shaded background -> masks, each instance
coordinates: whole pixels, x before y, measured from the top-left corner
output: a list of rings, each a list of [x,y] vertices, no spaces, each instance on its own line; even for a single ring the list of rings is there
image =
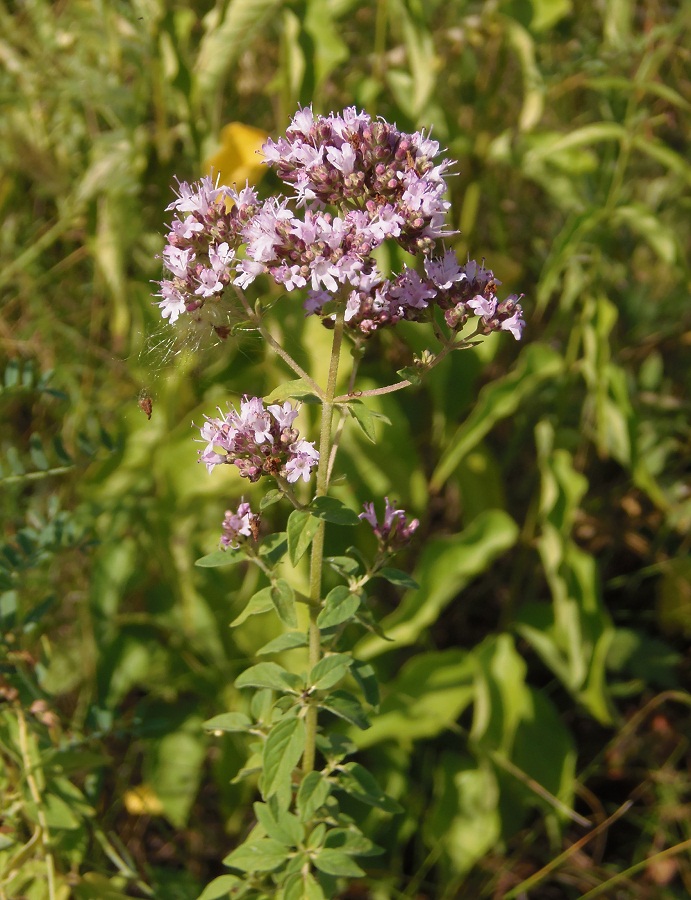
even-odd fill
[[[58,898],[196,898],[251,823],[252,783],[231,781],[247,756],[243,738],[206,736],[202,721],[248,702],[231,684],[276,626],[263,615],[229,629],[258,584],[254,572],[194,569],[193,561],[216,547],[224,509],[241,494],[261,496],[230,474],[197,468],[191,421],[246,392],[264,395],[289,375],[254,335],[240,330],[228,340],[163,324],[152,301],[173,177],[198,179],[213,162],[228,181],[261,178],[254,151],[263,134],[279,135],[300,103],[325,113],[353,104],[408,129],[429,128],[458,164],[450,186],[457,255],[485,258],[507,291],[523,291],[527,325],[522,343],[498,335],[435,370],[422,387],[372,402],[392,420],[373,447],[362,434],[345,432],[340,493],[353,507],[390,493],[422,520],[419,538],[400,565],[413,571],[422,591],[403,595],[383,586],[375,604],[394,643],[352,635],[358,654],[376,664],[386,697],[370,731],[355,735],[367,764],[407,812],[390,820],[373,811],[366,827],[386,851],[347,896],[381,898],[504,897],[533,875],[530,898],[602,896],[672,898],[689,893],[689,637],[691,633],[689,434],[690,7],[686,3],[548,0],[480,1],[235,0],[206,4],[28,1],[0,4],[0,364],[0,511],[0,897]],[[304,366],[322,372],[330,336],[274,285],[276,331]],[[387,383],[431,337],[417,325],[372,338],[362,370],[367,387]],[[588,827],[619,815],[579,849]],[[284,512],[272,506],[266,526],[280,526]],[[353,537],[331,530],[332,551]],[[151,420],[137,405],[143,395],[153,399]],[[260,193],[278,188],[266,173]],[[552,871],[542,868],[571,847]]]

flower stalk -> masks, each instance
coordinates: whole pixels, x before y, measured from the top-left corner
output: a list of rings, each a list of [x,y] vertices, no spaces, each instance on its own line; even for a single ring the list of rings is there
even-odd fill
[[[344,317],[342,309],[336,314],[326,392],[322,404],[319,449],[320,457],[317,472],[316,498],[326,496],[329,484],[332,436],[333,415],[341,347],[344,329]],[[322,518],[313,539],[310,562],[310,586],[309,665],[310,671],[318,663],[321,656],[321,634],[317,621],[321,601],[325,527],[326,523]],[[314,767],[317,726],[317,706],[312,702],[307,708],[306,721],[306,739],[302,765],[303,776],[312,771]]]

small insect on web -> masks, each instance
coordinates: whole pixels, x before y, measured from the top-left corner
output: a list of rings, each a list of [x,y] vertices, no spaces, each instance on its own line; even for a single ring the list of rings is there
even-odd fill
[[[175,373],[192,368],[202,352],[207,365],[230,349],[229,344],[234,336],[254,330],[242,322],[233,322],[228,314],[219,310],[213,322],[206,316],[198,319],[189,315],[181,318],[173,325],[163,321],[152,331],[144,336],[143,345],[137,356],[137,361],[152,384],[143,386],[138,396],[138,406],[150,420],[153,403],[156,396],[156,386]]]

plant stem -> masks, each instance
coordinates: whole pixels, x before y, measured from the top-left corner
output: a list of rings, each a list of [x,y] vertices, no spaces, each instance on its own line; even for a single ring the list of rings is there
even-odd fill
[[[316,497],[325,496],[328,490],[332,437],[332,427],[337,378],[344,327],[344,313],[341,309],[336,317],[326,391],[322,404],[319,451],[320,455],[317,473]],[[325,522],[321,520],[312,542],[310,572],[309,664],[310,670],[321,658],[321,636],[317,621],[320,609],[325,528]],[[317,706],[312,704],[307,708],[306,723],[306,740],[302,768],[305,775],[314,769],[317,726]]]
[[[247,301],[242,291],[237,288],[236,293],[250,320],[262,336],[271,347],[275,351],[298,376],[306,382],[320,399],[324,400],[324,394],[320,387],[309,375],[274,338],[269,331],[263,324],[261,318],[252,308]]]

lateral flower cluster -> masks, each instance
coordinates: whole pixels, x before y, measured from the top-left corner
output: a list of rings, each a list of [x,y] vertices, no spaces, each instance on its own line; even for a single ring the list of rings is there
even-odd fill
[[[394,505],[390,503],[389,498],[385,496],[385,505],[384,516],[381,522],[378,520],[373,501],[363,505],[364,511],[359,514],[359,518],[368,522],[379,542],[381,551],[392,553],[408,544],[419,525],[419,519],[409,519],[403,509],[396,509]]]
[[[246,290],[259,275],[266,274],[287,291],[306,290],[305,314],[318,314],[329,327],[338,303],[344,307],[347,328],[365,335],[402,320],[425,321],[440,306],[451,329],[460,330],[471,317],[479,317],[478,332],[509,331],[519,340],[524,323],[519,296],[500,301],[495,294],[499,283],[491,272],[473,260],[461,266],[452,250],[435,256],[438,241],[454,232],[447,229],[446,173],[452,161],[439,159],[439,144],[422,131],[408,134],[351,106],[338,114],[316,117],[310,107],[298,110],[286,132],[278,141],[268,140],[262,148],[266,160],[293,194],[292,198],[272,197],[260,203],[255,191],[248,186],[241,190],[214,183],[209,176],[192,185],[179,181],[176,200],[167,207],[176,213],[162,258],[170,276],[159,282],[161,315],[173,322],[186,312],[201,317],[235,290]],[[377,267],[373,252],[388,238],[414,256],[422,257],[422,267],[405,266],[399,275],[387,279]]]
[[[200,461],[206,465],[210,473],[216,465],[231,464],[237,468],[241,476],[253,483],[265,475],[285,479],[292,484],[302,478],[305,482],[309,479],[311,471],[318,463],[319,455],[313,443],[299,438],[299,432],[292,425],[299,411],[287,401],[282,405],[270,405],[265,408],[262,399],[257,397],[245,398],[241,401],[239,413],[232,405],[225,414],[219,409],[219,417],[206,417],[206,421],[200,429],[201,436],[206,445],[199,455]]]
[[[256,542],[258,538],[260,517],[252,512],[249,502],[242,500],[236,511],[226,510],[222,526],[222,534],[220,541],[222,549],[238,549],[243,540],[252,537]]]

